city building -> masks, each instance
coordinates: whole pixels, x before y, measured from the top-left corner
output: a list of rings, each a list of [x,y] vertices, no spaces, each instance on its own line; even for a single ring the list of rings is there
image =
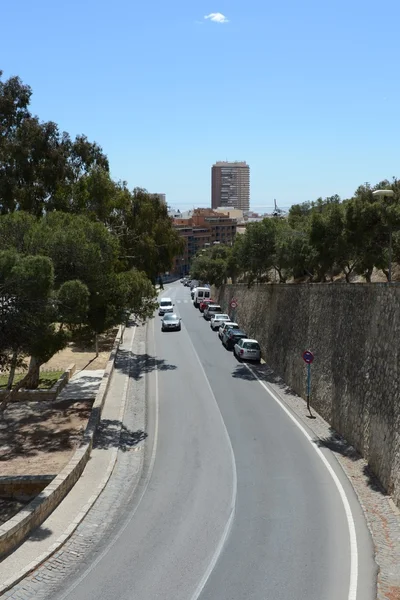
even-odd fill
[[[250,166],[245,162],[227,162],[221,161],[216,163],[212,166],[211,179],[211,205],[213,209],[220,208],[234,208],[245,211],[249,211],[250,201]]]
[[[183,276],[189,273],[191,260],[196,255],[198,251],[216,244],[226,244],[231,245],[236,234],[237,220],[230,217],[226,214],[205,208],[198,208],[173,218],[173,225],[179,233],[185,240],[185,248],[183,254],[174,258],[173,272],[177,275]]]
[[[163,204],[166,204],[166,194],[164,193],[153,193],[152,195],[153,197],[157,197]]]

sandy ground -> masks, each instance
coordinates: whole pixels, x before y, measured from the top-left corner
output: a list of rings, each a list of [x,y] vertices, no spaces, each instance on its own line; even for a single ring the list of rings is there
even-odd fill
[[[9,405],[4,414],[4,419],[0,424],[0,476],[58,474],[67,463],[80,442],[90,414],[91,402],[59,402],[56,407],[50,403],[44,402],[17,403]]]

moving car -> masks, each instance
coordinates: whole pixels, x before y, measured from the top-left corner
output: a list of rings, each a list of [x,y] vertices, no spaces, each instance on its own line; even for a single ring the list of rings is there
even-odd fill
[[[173,313],[173,309],[174,305],[171,299],[169,298],[163,298],[160,300],[158,313],[161,317],[162,316],[167,313]]]
[[[214,300],[210,298],[205,298],[200,302],[199,306],[199,310],[203,313],[206,307],[210,304],[215,304]]]
[[[224,321],[230,321],[230,319],[229,315],[223,313],[214,314],[210,321],[210,326],[212,330],[217,330]]]
[[[168,313],[166,314],[165,314],[161,322],[161,329],[162,331],[175,330],[180,331],[181,329],[181,318],[179,317],[174,313]]]
[[[233,350],[234,346],[239,340],[243,338],[247,338],[247,334],[243,331],[239,329],[230,329],[225,332],[222,341],[223,344],[227,350]]]
[[[227,333],[228,329],[239,329],[239,325],[237,323],[230,321],[229,321],[222,323],[218,331],[218,335],[221,340],[222,341],[223,341],[223,337],[226,331]]]
[[[214,315],[218,313],[222,313],[222,309],[220,305],[214,304],[209,304],[205,309],[203,313],[203,316],[205,320],[211,320],[211,319]]]
[[[261,359],[261,349],[257,340],[247,338],[243,338],[234,344],[234,353],[236,357],[240,360],[251,360],[259,362]]]

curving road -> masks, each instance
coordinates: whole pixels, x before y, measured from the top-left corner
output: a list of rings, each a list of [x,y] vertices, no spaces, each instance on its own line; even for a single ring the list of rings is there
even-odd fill
[[[156,359],[148,361],[148,439],[143,477],[127,520],[104,552],[93,561],[85,573],[62,597],[77,600],[141,599],[147,600],[368,600],[374,598],[374,575],[373,550],[363,516],[352,489],[333,456],[327,449],[319,449],[310,441],[303,423],[301,429],[257,377],[222,347],[218,337],[191,304],[189,290],[178,283],[170,286],[162,295],[172,297],[183,320],[181,333],[161,333],[158,316],[150,322],[147,353]]]

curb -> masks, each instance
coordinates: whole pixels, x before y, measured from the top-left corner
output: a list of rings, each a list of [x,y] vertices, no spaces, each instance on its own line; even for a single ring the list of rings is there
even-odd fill
[[[30,503],[0,528],[0,548],[3,558],[7,555],[28,536],[31,531],[43,523],[46,519],[61,502],[72,488],[82,473],[89,459],[93,444],[94,435],[101,417],[102,412],[115,364],[116,355],[120,345],[125,327],[120,326],[91,412],[81,445],[65,467],[43,491]],[[115,455],[111,459],[109,467],[96,493],[90,499],[81,512],[67,530],[47,552],[25,568],[15,580],[4,582],[0,587],[0,595],[14,585],[28,573],[34,569],[59,547],[72,533],[97,498],[106,484],[113,470],[118,450],[115,448]],[[125,407],[126,398],[124,395],[120,415]]]

